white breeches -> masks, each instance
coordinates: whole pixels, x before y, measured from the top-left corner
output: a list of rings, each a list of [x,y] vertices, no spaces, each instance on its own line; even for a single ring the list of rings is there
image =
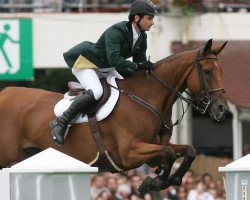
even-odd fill
[[[93,92],[95,99],[97,100],[101,97],[103,93],[103,89],[100,81],[98,76],[95,71],[96,70],[90,69],[76,69],[72,68],[72,72],[78,80],[83,87],[87,90],[91,89]]]
[[[103,89],[97,73],[102,77],[107,77],[110,75],[114,76],[119,79],[123,79],[123,77],[114,69],[116,68],[109,68],[97,69],[97,71],[92,69],[78,69],[72,68],[72,72],[78,80],[81,85],[87,90],[91,89],[93,91],[95,99],[97,100],[101,97],[103,93]]]

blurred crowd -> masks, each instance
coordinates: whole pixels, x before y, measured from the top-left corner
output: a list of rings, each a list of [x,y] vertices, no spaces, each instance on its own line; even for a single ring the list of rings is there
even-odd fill
[[[148,176],[154,177],[154,173],[147,174],[139,172],[135,170],[131,170],[126,173],[118,174],[105,173],[101,174],[96,174],[92,175],[91,182],[91,200],[143,200],[141,199],[150,200],[225,200],[226,198],[223,180],[222,179],[214,180],[214,178],[211,174],[207,173],[200,175],[195,174],[192,170],[188,171],[183,178],[181,186],[172,186],[164,190],[157,192],[151,192],[142,197],[140,195],[137,188],[140,186],[142,180],[143,180]]]

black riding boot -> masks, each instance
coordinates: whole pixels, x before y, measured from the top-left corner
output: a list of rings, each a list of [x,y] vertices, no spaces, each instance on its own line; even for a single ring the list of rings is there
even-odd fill
[[[62,115],[63,116],[58,117],[50,123],[50,126],[52,130],[52,136],[55,143],[59,145],[63,145],[64,143],[64,139],[66,130],[69,123],[75,118],[78,113],[82,113],[85,114],[90,105],[91,105],[96,102],[92,90],[87,90],[86,92],[77,96],[70,106]]]

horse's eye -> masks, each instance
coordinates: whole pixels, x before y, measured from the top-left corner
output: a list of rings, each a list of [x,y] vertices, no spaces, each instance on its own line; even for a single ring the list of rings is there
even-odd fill
[[[205,75],[210,76],[211,74],[211,70],[209,69],[204,69],[204,73]]]

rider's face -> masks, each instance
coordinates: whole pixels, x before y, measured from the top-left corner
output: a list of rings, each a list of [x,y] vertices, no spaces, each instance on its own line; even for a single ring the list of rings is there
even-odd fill
[[[144,15],[141,19],[139,23],[141,27],[142,30],[145,31],[149,31],[152,25],[154,25],[154,21],[152,20],[154,20],[154,16],[150,15]],[[140,17],[136,15],[135,21],[138,22],[140,18],[138,18]]]

